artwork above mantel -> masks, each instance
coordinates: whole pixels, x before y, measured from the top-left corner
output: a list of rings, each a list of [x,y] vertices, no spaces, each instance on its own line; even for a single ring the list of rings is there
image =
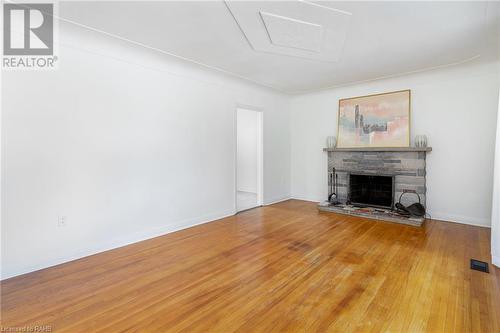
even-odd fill
[[[337,146],[342,148],[389,147],[410,147],[410,118],[411,96],[410,90],[402,90],[398,91],[343,99],[339,100],[337,140]]]
[[[374,147],[356,147],[354,148],[323,148],[323,151],[328,152],[385,152],[428,152],[432,151],[432,147],[378,147],[380,148]]]

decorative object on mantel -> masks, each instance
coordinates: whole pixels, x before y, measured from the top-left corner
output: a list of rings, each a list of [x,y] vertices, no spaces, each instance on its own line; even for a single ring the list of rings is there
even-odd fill
[[[415,143],[415,147],[427,147],[427,136],[425,135],[417,135],[415,138],[414,145]]]
[[[334,136],[328,136],[327,139],[327,148],[335,148],[336,144],[336,137]]]
[[[337,145],[340,148],[367,147],[409,147],[410,141],[410,115],[411,93],[409,89],[400,91],[363,96],[344,99],[339,100],[338,120]]]

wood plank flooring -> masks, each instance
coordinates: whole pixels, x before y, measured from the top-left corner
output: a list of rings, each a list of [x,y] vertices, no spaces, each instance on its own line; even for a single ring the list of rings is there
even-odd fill
[[[420,228],[328,213],[319,213],[315,204],[296,200],[285,202],[244,212],[234,216],[36,272],[6,280],[1,283],[2,327],[50,326],[53,332],[413,332],[500,332],[500,270],[490,265],[490,274],[469,270],[469,259],[474,258],[490,262],[490,229],[429,220]]]

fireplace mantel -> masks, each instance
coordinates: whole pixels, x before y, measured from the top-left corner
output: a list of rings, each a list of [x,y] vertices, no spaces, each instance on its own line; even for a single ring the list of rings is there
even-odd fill
[[[432,147],[394,147],[382,148],[368,147],[366,148],[323,148],[323,151],[328,152],[428,152],[432,151]]]

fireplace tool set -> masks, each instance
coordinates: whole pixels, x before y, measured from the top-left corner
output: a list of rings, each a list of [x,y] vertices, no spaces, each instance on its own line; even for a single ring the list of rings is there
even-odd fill
[[[338,174],[336,174],[336,170],[334,166],[331,173],[329,173],[330,183],[330,193],[328,197],[328,201],[330,204],[335,205],[339,203],[338,198]]]
[[[420,196],[416,191],[412,190],[403,190],[399,198],[399,201],[395,204],[396,210],[397,213],[401,215],[406,216],[424,217],[426,213],[425,207],[421,204],[421,201]],[[404,206],[401,202],[402,196],[408,193],[412,193],[415,194],[418,198],[418,203],[414,203],[408,206]]]

